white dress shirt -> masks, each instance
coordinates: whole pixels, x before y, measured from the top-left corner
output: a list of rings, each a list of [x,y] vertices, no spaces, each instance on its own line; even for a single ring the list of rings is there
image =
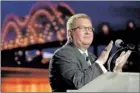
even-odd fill
[[[100,64],[102,63],[98,60],[94,61],[99,65],[103,72],[106,73],[107,71],[103,64]],[[88,55],[88,53],[87,49],[84,53],[82,50],[78,49],[79,50],[81,54],[86,53],[87,57]],[[89,61],[88,59],[88,63],[91,65],[90,59]]]

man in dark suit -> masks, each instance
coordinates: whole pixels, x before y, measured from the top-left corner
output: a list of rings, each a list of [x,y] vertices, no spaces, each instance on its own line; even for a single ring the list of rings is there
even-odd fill
[[[69,89],[78,89],[80,88],[94,79],[102,74],[107,72],[107,71],[103,65],[107,60],[108,58],[108,56],[112,48],[113,44],[113,42],[111,41],[98,58],[94,55],[90,53],[87,51],[93,40],[93,36],[94,36],[93,30],[92,23],[89,17],[85,14],[78,14],[74,15],[70,18],[69,19],[67,23],[67,36],[68,40],[66,44],[55,52],[50,62],[49,68],[50,74],[50,81],[53,91],[62,92],[63,92]],[[122,67],[126,61],[129,56],[131,52],[129,50],[127,53],[123,52],[121,54],[117,59],[116,62],[117,63],[114,69],[114,71],[121,71]]]

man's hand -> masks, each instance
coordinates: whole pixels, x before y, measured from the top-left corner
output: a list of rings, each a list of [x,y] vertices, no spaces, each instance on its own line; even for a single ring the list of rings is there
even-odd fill
[[[132,51],[128,50],[126,53],[123,51],[118,58],[117,58],[115,63],[114,72],[121,72],[124,65],[127,61],[127,60],[129,57]]]
[[[103,64],[107,61],[108,57],[113,45],[113,41],[111,40],[109,44],[103,51],[97,60],[98,60],[102,63],[100,64]]]

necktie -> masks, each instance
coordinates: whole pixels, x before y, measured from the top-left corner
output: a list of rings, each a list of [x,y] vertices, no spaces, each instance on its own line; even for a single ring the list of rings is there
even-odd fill
[[[91,64],[87,55],[85,54],[87,53],[83,53],[83,55],[86,61],[90,66]]]
[[[88,61],[88,57],[87,57],[86,53],[83,53],[83,55],[86,61]]]

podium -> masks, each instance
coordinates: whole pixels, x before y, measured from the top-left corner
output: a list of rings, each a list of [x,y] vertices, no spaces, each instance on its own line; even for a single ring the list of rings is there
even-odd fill
[[[103,74],[90,82],[90,83],[87,84],[81,88],[77,90],[67,90],[67,92],[140,92],[140,73],[134,73],[118,72],[108,72],[104,74]]]

